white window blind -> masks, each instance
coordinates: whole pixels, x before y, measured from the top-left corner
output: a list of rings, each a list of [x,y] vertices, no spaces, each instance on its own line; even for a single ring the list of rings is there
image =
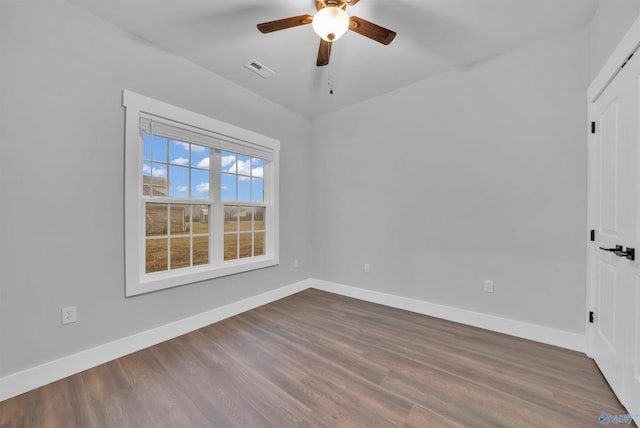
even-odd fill
[[[273,160],[273,149],[261,146],[254,143],[240,140],[230,137],[163,118],[145,113],[140,113],[140,132],[168,138],[175,140],[203,145],[216,149],[233,152],[270,161]]]

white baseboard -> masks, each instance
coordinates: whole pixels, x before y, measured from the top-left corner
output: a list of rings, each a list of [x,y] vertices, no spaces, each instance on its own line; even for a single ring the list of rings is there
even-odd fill
[[[322,290],[358,299],[435,317],[522,338],[556,346],[580,352],[585,352],[586,346],[586,337],[583,335],[533,324],[443,305],[436,304],[425,301],[388,294],[325,281],[313,279],[311,287]]]
[[[0,401],[4,400],[118,358],[190,332],[260,306],[264,305],[304,290],[310,287],[311,280],[305,280],[248,298],[193,316],[89,349],[0,378]]]
[[[0,402],[31,390],[140,350],[179,336],[307,289],[312,288],[435,317],[557,346],[585,353],[586,343],[585,336],[578,334],[532,324],[423,301],[315,279],[308,279],[217,308],[206,312],[108,343],[0,378]]]

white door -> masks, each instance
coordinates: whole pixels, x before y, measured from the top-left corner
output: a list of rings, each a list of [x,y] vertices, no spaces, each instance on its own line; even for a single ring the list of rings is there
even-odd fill
[[[590,117],[595,123],[595,133],[590,137],[589,162],[590,221],[595,231],[595,240],[589,249],[589,307],[593,314],[593,323],[589,329],[590,352],[614,391],[630,412],[640,412],[640,272],[638,260],[631,260],[630,249],[639,250],[638,224],[640,220],[638,173],[638,128],[640,121],[638,106],[639,100],[640,54],[631,59],[594,103],[590,105]]]

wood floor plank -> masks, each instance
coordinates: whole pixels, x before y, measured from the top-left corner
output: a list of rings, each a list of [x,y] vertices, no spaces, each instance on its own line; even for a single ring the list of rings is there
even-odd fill
[[[0,403],[0,428],[29,427],[341,427],[578,427],[599,426],[599,414],[627,414],[592,361],[584,354],[329,293],[310,289],[94,368]]]
[[[120,393],[131,389],[131,383],[122,366],[119,360],[115,360],[90,369],[83,372],[80,375],[84,382],[88,397],[92,401],[98,401],[103,400],[111,395]]]

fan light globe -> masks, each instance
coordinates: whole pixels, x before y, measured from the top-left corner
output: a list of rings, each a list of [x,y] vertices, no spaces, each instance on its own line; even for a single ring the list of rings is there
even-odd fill
[[[313,16],[312,25],[315,33],[325,41],[332,42],[341,37],[347,30],[349,26],[349,16],[343,9],[333,6],[328,6],[321,9]]]

